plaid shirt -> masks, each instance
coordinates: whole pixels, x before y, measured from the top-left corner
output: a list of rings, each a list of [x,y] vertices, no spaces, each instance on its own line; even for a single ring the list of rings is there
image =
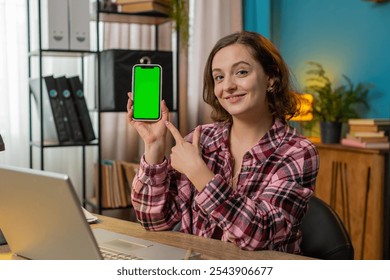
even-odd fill
[[[236,189],[229,186],[229,179],[232,175],[232,158],[229,148],[229,140],[230,124],[224,123],[202,125],[200,145],[203,159],[216,176],[199,193],[186,176],[174,170],[168,160],[156,165],[149,165],[142,158],[140,169],[133,182],[132,193],[132,201],[138,219],[147,230],[169,230],[181,220],[181,232],[207,237],[212,237],[215,229],[219,227],[223,232],[222,240],[233,242],[243,249],[250,250],[268,249],[300,254],[301,233],[298,228],[305,213],[309,199],[313,193],[319,166],[319,159],[317,151],[313,144],[305,138],[298,136],[296,130],[276,120],[272,127],[257,144],[244,155]],[[185,138],[192,139],[192,133]]]

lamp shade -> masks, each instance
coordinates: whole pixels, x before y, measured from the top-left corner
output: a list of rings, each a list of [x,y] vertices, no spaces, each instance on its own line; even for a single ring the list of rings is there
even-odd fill
[[[299,114],[290,119],[290,121],[299,121],[297,122],[306,121],[311,121],[313,118],[313,106],[312,108],[313,100],[313,96],[310,94],[300,94],[299,97],[300,97],[301,103],[299,109]]]

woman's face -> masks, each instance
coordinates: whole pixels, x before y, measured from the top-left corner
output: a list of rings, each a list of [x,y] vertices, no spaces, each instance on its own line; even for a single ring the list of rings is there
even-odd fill
[[[216,53],[212,62],[212,74],[214,82],[214,93],[222,107],[234,118],[260,118],[270,114],[268,107],[266,95],[266,88],[273,83],[265,73],[261,64],[254,59],[250,52],[249,48],[241,44],[234,44],[223,48]]]

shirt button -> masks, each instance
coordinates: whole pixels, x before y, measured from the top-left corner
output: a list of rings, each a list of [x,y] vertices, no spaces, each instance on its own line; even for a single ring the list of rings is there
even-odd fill
[[[243,169],[243,171],[248,171],[249,169],[249,167],[248,166],[244,166]]]

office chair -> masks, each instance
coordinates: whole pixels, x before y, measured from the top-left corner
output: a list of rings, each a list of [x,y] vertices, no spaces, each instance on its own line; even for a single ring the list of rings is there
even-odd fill
[[[302,234],[302,240],[301,247],[303,255],[306,256],[320,259],[335,260],[354,260],[354,249],[348,233],[343,223],[335,211],[330,206],[320,199],[314,196],[313,196],[309,202],[309,207],[300,227]]]

